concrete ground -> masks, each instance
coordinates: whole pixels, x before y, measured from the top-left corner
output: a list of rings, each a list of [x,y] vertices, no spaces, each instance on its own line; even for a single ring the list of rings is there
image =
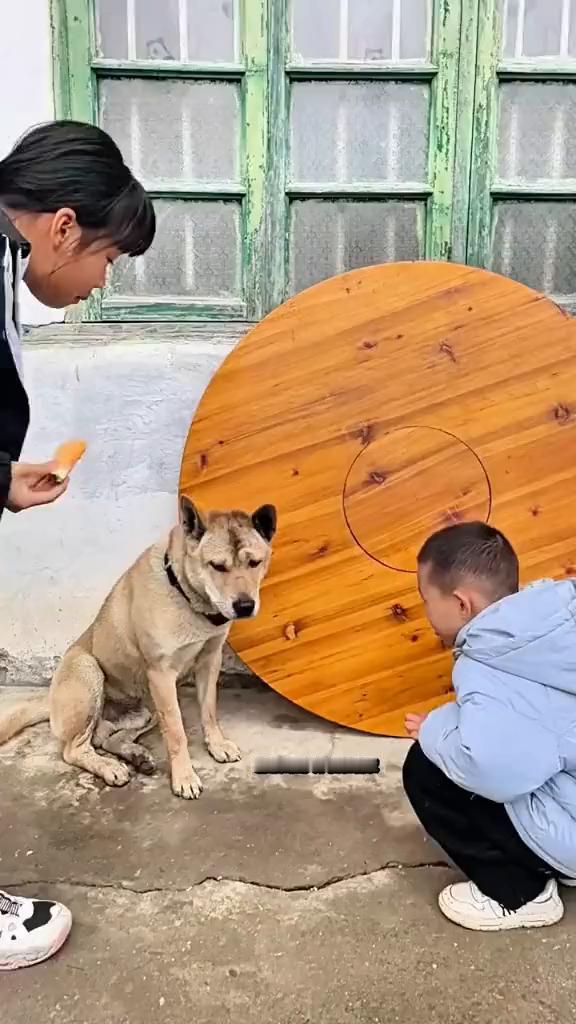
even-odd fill
[[[190,804],[172,797],[163,764],[157,777],[135,779],[123,790],[111,790],[60,763],[46,726],[37,727],[0,750],[0,884],[8,889],[62,899],[74,910],[75,928],[61,954],[43,965],[0,976],[1,1019],[16,1024],[148,1024],[150,1019],[172,1024],[407,1024],[416,1021],[443,1024],[565,1024],[576,1019],[576,894],[567,896],[567,914],[561,925],[543,931],[489,935],[466,933],[443,920],[436,907],[436,892],[454,876],[436,849],[426,842],[403,797],[400,771],[407,744],[333,728],[293,707],[268,690],[225,690],[221,695],[221,717],[225,730],[245,751],[245,759],[236,765],[216,766],[201,749],[193,696],[183,699],[192,749],[206,786],[200,799]],[[263,776],[253,774],[255,756],[381,757],[379,776]],[[1,704],[23,694],[1,691]],[[159,740],[151,735],[148,742],[161,755]]]

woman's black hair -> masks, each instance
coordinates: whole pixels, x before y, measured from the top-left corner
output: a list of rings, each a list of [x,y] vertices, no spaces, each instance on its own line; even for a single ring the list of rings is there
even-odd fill
[[[155,232],[155,214],[151,199],[126,165],[118,147],[108,134],[96,126],[72,121],[57,121],[36,127],[26,134],[0,164],[0,205],[16,212],[51,213],[63,208],[73,209],[80,228],[108,239],[122,252],[131,256],[141,255],[151,246]]]

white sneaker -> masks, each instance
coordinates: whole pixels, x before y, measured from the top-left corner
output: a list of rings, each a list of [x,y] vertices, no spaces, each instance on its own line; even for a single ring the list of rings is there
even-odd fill
[[[36,964],[48,959],[63,945],[71,929],[72,919],[70,911],[63,905],[52,901],[32,899],[14,896],[0,890],[0,970],[11,970]]]
[[[474,883],[466,882],[448,886],[439,894],[439,905],[442,912],[449,920],[467,929],[481,931],[494,931],[551,926],[560,921],[564,913],[564,907],[559,895],[556,881],[551,879],[539,897],[515,911],[506,911],[495,901],[483,895]]]

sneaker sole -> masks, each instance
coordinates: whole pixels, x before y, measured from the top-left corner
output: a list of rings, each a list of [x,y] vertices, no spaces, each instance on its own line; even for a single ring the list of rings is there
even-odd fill
[[[443,891],[439,896],[438,901],[440,909],[444,916],[453,923],[468,930],[477,931],[494,932],[498,931],[540,928],[551,926],[560,922],[564,915],[564,905],[560,902],[554,904],[554,910],[541,918],[536,917],[520,919],[507,915],[500,920],[479,923],[476,917],[467,918],[465,914],[459,913],[444,897]]]
[[[59,951],[66,941],[70,933],[72,922],[71,917],[63,925],[60,931],[47,951],[39,956],[32,954],[19,954],[7,960],[0,962],[0,971],[9,971],[36,965],[49,959]]]

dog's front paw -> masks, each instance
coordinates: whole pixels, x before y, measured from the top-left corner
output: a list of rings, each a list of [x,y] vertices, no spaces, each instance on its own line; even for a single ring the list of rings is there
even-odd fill
[[[101,775],[107,785],[112,786],[121,787],[127,784],[131,778],[131,773],[129,767],[121,762],[110,758],[102,758]]]
[[[219,740],[213,740],[207,739],[206,743],[208,751],[215,760],[220,763],[239,761],[242,757],[241,751],[233,741],[223,738]]]
[[[172,774],[172,791],[178,797],[189,800],[198,798],[202,792],[203,786],[202,782],[198,775],[193,771],[185,774]]]

